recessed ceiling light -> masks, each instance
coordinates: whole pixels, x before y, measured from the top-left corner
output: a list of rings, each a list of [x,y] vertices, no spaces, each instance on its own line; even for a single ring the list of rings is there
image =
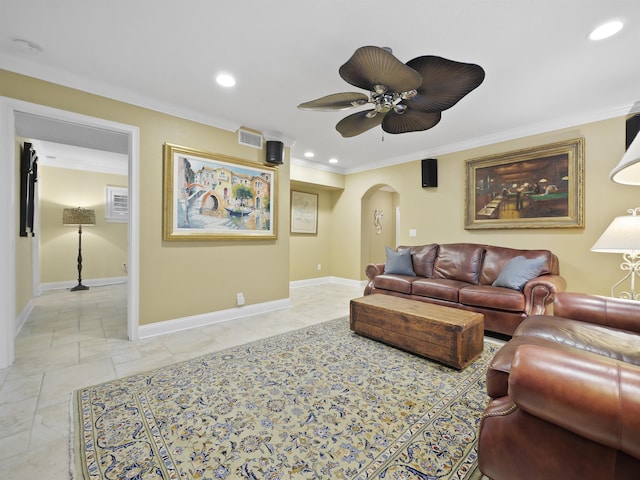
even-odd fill
[[[334,158],[330,158],[332,159],[329,159],[329,163],[335,164],[338,163],[338,159]]]
[[[614,35],[620,31],[623,27],[623,23],[620,21],[612,21],[601,25],[596,28],[590,33],[589,38],[592,40],[600,40],[608,38]]]
[[[307,158],[312,158],[316,155],[312,152],[310,151],[308,151],[304,153],[304,156]]]
[[[216,78],[217,83],[222,86],[227,87],[232,87],[234,86],[236,82],[233,76],[229,74],[224,73],[220,73]]]

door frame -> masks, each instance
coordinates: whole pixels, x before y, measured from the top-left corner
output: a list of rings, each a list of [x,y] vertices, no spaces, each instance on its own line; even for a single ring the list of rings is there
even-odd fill
[[[0,205],[4,205],[0,210],[0,280],[0,369],[10,366],[15,361],[15,339],[17,326],[16,297],[16,245],[17,231],[16,224],[18,198],[17,181],[15,114],[19,112],[36,115],[52,119],[111,131],[128,135],[129,139],[128,185],[129,195],[127,313],[127,332],[129,340],[137,340],[139,336],[139,187],[140,135],[138,127],[32,103],[0,96]]]

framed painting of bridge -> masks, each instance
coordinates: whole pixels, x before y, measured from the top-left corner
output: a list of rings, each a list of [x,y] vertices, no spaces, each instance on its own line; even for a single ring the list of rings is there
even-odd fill
[[[163,240],[273,239],[277,238],[277,168],[236,158],[166,143],[164,147],[163,198]]]
[[[466,161],[466,175],[465,194],[466,198],[465,229],[565,228],[584,228],[584,138],[578,138],[561,142],[473,159]]]

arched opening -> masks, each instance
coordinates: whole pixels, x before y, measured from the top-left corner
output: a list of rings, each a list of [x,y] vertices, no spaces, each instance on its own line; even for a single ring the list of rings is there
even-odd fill
[[[361,203],[361,271],[364,272],[367,264],[374,263],[385,263],[385,246],[396,248],[398,239],[397,225],[399,218],[400,197],[397,191],[388,185],[379,184],[372,187],[362,196]]]

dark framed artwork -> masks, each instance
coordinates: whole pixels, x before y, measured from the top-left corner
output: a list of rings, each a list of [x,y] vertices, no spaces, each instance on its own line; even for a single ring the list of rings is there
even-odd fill
[[[21,156],[20,169],[20,206],[19,235],[22,237],[34,236],[35,189],[35,185],[37,181],[37,162],[38,158],[31,142],[24,142]]]
[[[272,167],[232,157],[165,143],[164,148],[164,158],[163,239],[168,240],[264,239],[277,239],[277,169]]]
[[[584,138],[578,138],[556,143],[473,159],[466,161],[466,191],[465,229],[553,228],[584,228]]]

